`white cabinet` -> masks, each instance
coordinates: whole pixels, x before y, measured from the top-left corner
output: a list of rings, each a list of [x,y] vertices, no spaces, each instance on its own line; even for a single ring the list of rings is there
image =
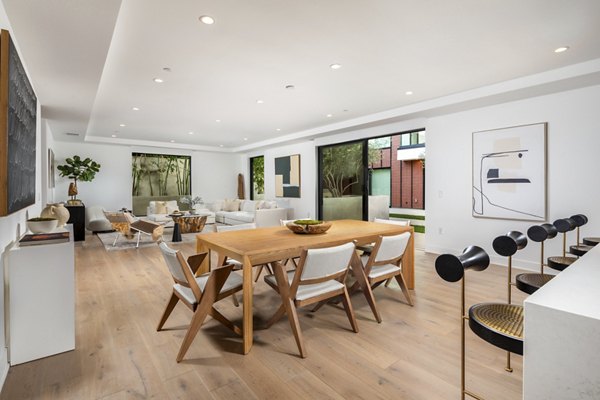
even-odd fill
[[[74,245],[72,227],[68,226],[71,241],[63,243],[26,246],[20,247],[17,242],[5,254],[5,314],[9,362],[14,365],[75,349],[75,292]]]

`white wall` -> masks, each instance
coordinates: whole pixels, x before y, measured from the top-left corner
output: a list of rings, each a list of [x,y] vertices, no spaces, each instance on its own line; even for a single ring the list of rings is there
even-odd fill
[[[45,170],[42,163],[41,154],[46,151],[45,143],[42,139],[41,118],[41,109],[39,99],[38,100],[37,111],[38,119],[36,125],[36,200],[35,204],[31,206],[10,215],[4,217],[0,217],[0,267],[2,271],[3,283],[4,281],[4,258],[6,249],[25,232],[26,228],[25,220],[31,217],[38,216],[41,210],[41,198],[46,195],[42,192],[43,185],[41,177]],[[2,386],[9,369],[5,339],[4,290],[4,283],[0,287],[0,387]],[[0,2],[0,28],[11,31],[9,22],[3,6]],[[13,41],[19,50],[18,38],[12,37]],[[22,63],[27,71],[27,64],[26,59],[21,58]]]
[[[549,222],[579,213],[587,214],[590,222],[582,228],[583,236],[600,236],[600,186],[597,174],[600,169],[600,114],[597,109],[600,102],[600,86],[585,88],[442,116],[429,119],[426,126],[427,136],[426,200],[427,210],[426,250],[437,253],[449,252],[458,253],[468,245],[478,245],[486,249],[494,261],[506,265],[506,258],[496,257],[491,244],[494,238],[511,230],[517,230],[525,233],[532,222],[474,218],[471,214],[471,148],[472,132],[490,129],[542,122],[548,122],[547,149],[547,217]],[[514,255],[514,265],[538,269],[540,244],[530,241],[528,247]],[[562,240],[557,238],[546,243],[546,256],[559,255],[562,250]],[[568,235],[568,243],[572,244],[576,241],[574,232]]]
[[[330,135],[298,143],[255,151],[245,154],[242,161],[244,174],[249,180],[249,158],[264,155],[265,159],[265,199],[275,199],[275,184],[274,159],[278,157],[301,154],[301,198],[297,199],[291,198],[286,198],[294,212],[289,218],[317,217],[318,190],[317,173],[317,150],[319,146],[387,135],[425,127],[425,119],[414,119],[373,127],[353,130],[347,132]],[[246,182],[246,191],[250,190],[249,182]]]
[[[205,201],[209,201],[226,198],[235,198],[237,194],[237,174],[241,172],[240,167],[241,156],[237,154],[221,153],[193,152],[174,149],[149,148],[136,146],[110,145],[87,143],[57,142],[53,143],[57,165],[64,164],[66,158],[78,155],[83,158],[88,157],[101,164],[101,169],[92,182],[78,182],[78,197],[88,206],[99,205],[108,210],[117,210],[125,207],[130,209],[132,205],[131,192],[132,179],[131,174],[131,152],[144,152],[160,154],[192,155],[192,195],[202,197]],[[57,175],[57,182],[55,192],[55,201],[66,201],[70,179],[62,178]]]

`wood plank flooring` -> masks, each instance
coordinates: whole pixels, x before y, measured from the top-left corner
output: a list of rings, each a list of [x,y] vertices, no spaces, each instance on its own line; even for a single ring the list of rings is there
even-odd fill
[[[106,252],[96,237],[88,236],[84,244],[76,246],[76,350],[10,368],[0,400],[35,399],[101,399],[105,400],[150,399],[450,399],[459,399],[460,361],[459,284],[450,284],[440,280],[433,267],[435,256],[416,251],[416,276],[415,307],[407,306],[396,282],[388,288],[380,287],[374,292],[384,322],[378,325],[360,292],[352,297],[360,332],[353,334],[342,307],[326,306],[315,313],[302,309],[299,314],[308,356],[305,360],[300,358],[286,317],[267,331],[260,327],[278,307],[280,299],[261,279],[255,289],[255,343],[250,355],[241,356],[241,339],[210,318],[200,331],[182,363],[176,364],[175,358],[191,316],[190,310],[179,304],[165,325],[166,331],[156,332],[156,326],[171,292],[172,282],[157,248]],[[522,388],[522,357],[513,355],[513,374],[504,372],[505,353],[484,342],[468,331],[467,380],[470,390],[494,400],[520,399]],[[468,272],[467,302],[505,301],[506,268],[493,266],[484,272]],[[234,307],[228,298],[216,304],[218,309],[237,323],[241,323],[242,309]],[[192,244],[177,245],[187,256],[195,250]],[[525,296],[515,289],[513,294],[514,303],[521,303]]]

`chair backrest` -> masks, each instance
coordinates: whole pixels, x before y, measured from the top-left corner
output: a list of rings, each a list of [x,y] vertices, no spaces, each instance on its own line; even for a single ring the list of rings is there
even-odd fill
[[[221,225],[219,226],[215,225],[215,228],[216,232],[220,232],[235,231],[241,230],[256,229],[256,226],[257,227],[255,223],[244,223],[246,224],[230,225]]]
[[[181,262],[183,258],[178,257],[179,251],[170,248],[165,242],[161,241],[158,244],[164,259],[174,280],[179,283],[189,287],[189,283],[184,269],[188,269],[191,275],[191,270],[187,262]]]
[[[390,236],[380,236],[376,243],[373,251],[369,260],[376,263],[384,261],[394,261],[401,257],[405,252],[410,236],[410,232],[405,232],[401,234]]]
[[[410,224],[410,220],[391,220],[387,219],[375,218],[373,222],[380,223],[384,223],[396,225],[405,226],[409,226]]]
[[[350,263],[352,257],[355,252],[355,247],[354,243],[347,243],[342,245],[332,247],[304,250],[298,268],[301,274],[295,274],[300,276],[299,281],[321,280],[325,280],[329,277],[335,277],[346,271]]]

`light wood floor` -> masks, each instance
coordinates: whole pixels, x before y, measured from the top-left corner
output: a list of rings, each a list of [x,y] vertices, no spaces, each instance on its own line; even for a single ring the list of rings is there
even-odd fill
[[[106,252],[96,237],[89,236],[84,245],[76,245],[77,306],[76,321],[76,350],[10,368],[0,400],[33,399],[237,399],[458,399],[460,373],[459,284],[447,284],[437,276],[433,267],[435,256],[417,252],[415,307],[405,305],[397,284],[374,291],[384,322],[377,325],[361,293],[352,297],[360,329],[358,335],[352,332],[342,307],[326,306],[314,314],[307,310],[300,311],[300,321],[306,342],[308,358],[300,359],[286,318],[267,330],[259,330],[261,325],[276,309],[280,301],[276,294],[260,280],[255,291],[255,343],[250,355],[241,356],[241,339],[211,319],[204,325],[182,363],[176,364],[175,357],[192,314],[184,306],[178,305],[166,326],[169,330],[156,333],[156,325],[170,294],[172,282],[157,248]],[[484,342],[468,331],[467,379],[469,388],[491,400],[520,399],[522,388],[522,357],[513,355],[513,374],[504,372],[505,353]],[[482,272],[468,272],[467,303],[505,300],[505,268],[493,266]],[[226,299],[216,305],[226,315],[240,323],[242,311]],[[181,244],[180,248],[187,254],[194,252],[192,244]],[[513,290],[514,302],[521,303],[525,295]]]

